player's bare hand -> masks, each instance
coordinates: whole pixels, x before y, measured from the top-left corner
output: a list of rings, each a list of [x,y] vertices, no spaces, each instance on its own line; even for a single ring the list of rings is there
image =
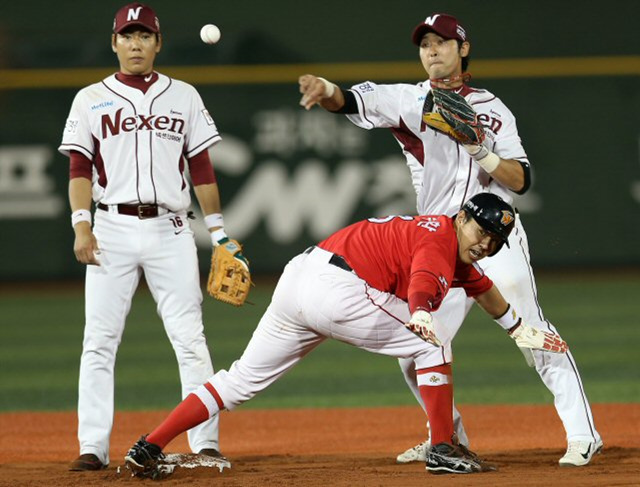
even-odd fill
[[[311,109],[314,105],[319,104],[322,99],[330,96],[327,92],[327,84],[320,78],[310,74],[306,74],[299,77],[299,90],[302,95],[302,97],[299,104],[307,110]]]
[[[88,265],[101,265],[96,256],[100,254],[100,251],[97,240],[94,235],[88,222],[79,222],[74,228],[75,232],[74,253],[78,262]]]

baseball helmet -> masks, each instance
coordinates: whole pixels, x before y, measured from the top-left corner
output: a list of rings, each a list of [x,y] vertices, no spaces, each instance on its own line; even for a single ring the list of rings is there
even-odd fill
[[[462,209],[469,215],[484,229],[498,236],[501,241],[490,256],[495,255],[501,248],[504,243],[509,247],[508,238],[515,224],[515,212],[513,208],[500,197],[491,193],[479,193],[468,200],[464,205]]]

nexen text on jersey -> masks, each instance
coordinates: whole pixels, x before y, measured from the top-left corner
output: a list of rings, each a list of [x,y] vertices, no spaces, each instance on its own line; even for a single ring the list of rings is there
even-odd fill
[[[182,134],[184,133],[185,120],[180,118],[171,118],[167,116],[147,115],[138,114],[137,117],[128,117],[121,119],[122,107],[116,112],[114,121],[108,114],[102,115],[101,119],[102,135],[102,139],[108,138],[107,129],[111,135],[115,136],[119,134],[121,130],[124,132],[130,132],[136,130],[165,130],[171,132]]]

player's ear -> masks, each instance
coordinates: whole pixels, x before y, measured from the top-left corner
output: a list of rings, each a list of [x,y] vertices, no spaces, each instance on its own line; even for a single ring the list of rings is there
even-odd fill
[[[465,41],[461,44],[460,49],[460,57],[466,57],[469,55],[470,49],[470,43],[467,41]]]
[[[116,43],[116,33],[112,34],[111,43],[112,50],[115,54],[117,52]]]
[[[157,41],[155,51],[157,53],[159,53],[162,47],[162,36],[159,32],[156,36]]]
[[[465,216],[466,218],[465,212],[464,210],[460,210],[456,216],[455,221],[457,227],[461,227],[465,222]]]

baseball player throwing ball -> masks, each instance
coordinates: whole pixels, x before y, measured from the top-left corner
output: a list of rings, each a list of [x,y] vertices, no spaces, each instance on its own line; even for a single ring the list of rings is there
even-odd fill
[[[69,197],[75,234],[74,251],[78,261],[86,265],[85,298],[86,319],[79,377],[78,428],[80,455],[71,465],[71,470],[100,470],[109,464],[109,440],[113,422],[115,357],[135,290],[143,272],[177,357],[184,398],[214,373],[204,334],[201,308],[202,296],[194,235],[189,223],[190,187],[183,172],[188,164],[196,196],[215,243],[226,242],[217,184],[207,149],[220,140],[218,129],[196,90],[192,86],[154,71],[154,61],[162,46],[159,20],[150,6],[133,3],[120,8],[115,16],[111,46],[121,65],[118,72],[80,91],[73,101],[59,150],[70,158]],[[189,431],[189,443],[193,451],[213,457],[226,467],[230,464],[218,451],[218,418],[214,418]],[[91,199],[97,207],[92,227]],[[235,257],[247,263],[240,253]]]
[[[470,473],[494,470],[493,466],[455,442],[452,417],[453,398],[451,341],[456,330],[432,317],[450,288],[458,288],[473,299],[523,346],[564,353],[567,345],[555,334],[538,332],[525,324],[492,283],[481,271],[476,262],[499,251],[508,238],[515,222],[514,210],[497,196],[486,193],[474,196],[455,216],[396,216],[362,221],[340,230],[291,260],[286,267],[277,285],[271,302],[240,359],[233,363],[229,370],[221,370],[190,395],[152,432],[138,441],[127,453],[125,462],[135,475],[156,477],[163,448],[178,434],[218,414],[223,409],[230,410],[250,399],[273,383],[328,337],[368,351],[394,357],[411,357],[415,366],[419,390],[430,418],[433,445],[426,454],[427,470],[438,473]]]
[[[406,84],[382,85],[367,81],[353,86],[350,90],[343,90],[325,79],[309,74],[300,77],[301,105],[308,109],[317,104],[332,112],[345,114],[352,123],[365,129],[386,128],[391,130],[406,158],[417,196],[418,214],[455,214],[469,196],[487,191],[499,195],[508,202],[512,201],[512,191],[523,195],[530,186],[530,164],[518,134],[515,117],[500,99],[485,89],[471,88],[467,71],[471,46],[466,30],[456,18],[440,12],[429,16],[414,29],[412,37],[429,80],[414,85]],[[590,407],[572,353],[558,354],[528,349],[523,352],[529,364],[534,367],[554,397],[554,404],[566,431],[568,444],[567,453],[559,460],[560,466],[579,466],[588,464],[594,454],[602,448],[602,440],[595,427]],[[541,331],[556,333],[556,329],[545,317],[539,305],[533,271],[530,262],[528,240],[520,218],[516,214],[515,229],[510,235],[508,248],[481,263],[482,268],[520,312],[527,323]],[[460,327],[473,302],[459,290],[452,290],[434,316],[456,328]],[[400,463],[424,460],[430,442],[427,441],[397,456]],[[411,359],[401,359],[400,363],[408,383],[417,399],[421,400]],[[468,445],[468,439],[456,410],[456,432],[462,443]]]

